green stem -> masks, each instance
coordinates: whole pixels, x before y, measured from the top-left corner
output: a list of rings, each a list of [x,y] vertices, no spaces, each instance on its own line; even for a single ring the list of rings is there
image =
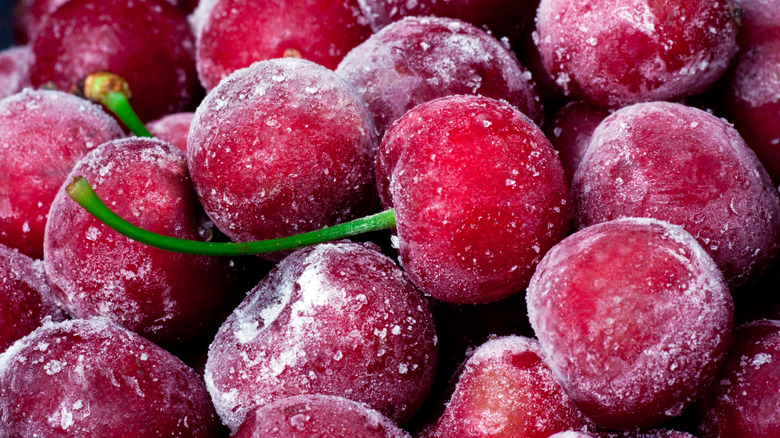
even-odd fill
[[[132,95],[129,86],[125,80],[118,75],[108,72],[96,72],[89,75],[83,80],[81,85],[83,89],[77,91],[83,96],[90,100],[101,104],[115,114],[128,128],[131,132],[140,137],[153,137],[144,124],[137,115],[133,109],[129,100]]]
[[[92,215],[119,233],[141,243],[157,248],[180,253],[215,256],[228,256],[257,254],[294,249],[374,231],[389,229],[395,227],[395,215],[393,209],[359,219],[314,231],[288,237],[248,242],[204,242],[170,237],[147,231],[128,222],[109,209],[97,195],[84,177],[79,176],[73,178],[66,188],[67,194]]]
[[[137,136],[142,137],[154,137],[139,118],[133,109],[127,97],[122,92],[111,92],[104,97],[101,103],[115,114],[127,127],[132,132]]]

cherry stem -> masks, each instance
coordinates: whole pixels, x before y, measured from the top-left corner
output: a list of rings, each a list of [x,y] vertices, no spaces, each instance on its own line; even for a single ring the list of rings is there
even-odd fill
[[[67,194],[87,211],[108,226],[119,233],[136,241],[156,248],[179,253],[213,256],[232,256],[258,254],[286,250],[291,250],[374,231],[394,228],[396,224],[394,210],[390,209],[373,215],[314,231],[287,237],[247,242],[206,242],[175,238],[154,233],[133,225],[109,209],[94,191],[88,181],[82,175],[73,178],[66,188]]]
[[[132,96],[129,86],[125,80],[118,75],[108,72],[97,72],[89,75],[83,80],[83,96],[90,100],[101,104],[115,114],[127,127],[135,135],[141,137],[153,137],[144,124],[137,115],[133,109],[129,100]]]

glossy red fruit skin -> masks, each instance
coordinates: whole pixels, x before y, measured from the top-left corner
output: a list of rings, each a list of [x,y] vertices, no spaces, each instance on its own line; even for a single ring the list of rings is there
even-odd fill
[[[415,106],[440,97],[459,94],[475,94],[508,101],[537,123],[541,123],[544,116],[539,96],[530,74],[504,44],[488,33],[472,25],[456,19],[431,17],[408,17],[385,27],[348,53],[335,71],[356,87],[368,104],[380,133],[385,132],[393,122]]]
[[[222,326],[210,347],[205,376],[206,384],[222,422],[235,431],[252,409],[294,395],[317,393],[340,396],[365,403],[399,423],[407,422],[425,399],[434,376],[437,352],[433,320],[423,296],[412,285],[393,261],[369,246],[347,242],[338,242],[302,249],[288,256],[253,290]]]
[[[465,363],[460,374],[453,394],[447,405],[445,412],[431,432],[425,434],[426,438],[444,438],[456,436],[490,438],[511,438],[515,437],[546,438],[553,433],[571,429],[587,430],[594,429],[595,425],[581,413],[555,380],[550,369],[545,363],[538,342],[534,339],[516,336],[510,336],[491,340],[477,348]]]
[[[222,79],[234,71],[246,67],[257,61],[286,57],[295,57],[309,60],[331,69],[335,68],[347,52],[370,36],[371,30],[358,5],[356,0],[310,0],[291,2],[279,0],[221,0],[215,3],[202,27],[197,44],[197,64],[200,80],[207,90],[214,88]]]
[[[593,134],[590,146],[573,180],[574,221],[577,229],[621,217],[651,217],[680,225],[693,236],[715,260],[731,288],[740,288],[754,282],[773,261],[777,250],[777,237],[780,230],[780,199],[765,169],[738,133],[725,121],[703,111],[676,103],[653,102],[637,104],[620,109],[605,119]]]
[[[537,31],[535,39],[545,67],[567,96],[585,100],[597,106],[618,107],[644,101],[671,100],[703,91],[725,72],[731,57],[737,52],[736,37],[738,28],[731,0],[684,0],[672,2],[649,0],[541,0],[536,19]]]
[[[90,437],[121,437],[130,435],[136,437],[186,436],[208,438],[218,436],[219,422],[203,384],[193,370],[155,344],[104,319],[73,320],[61,323],[49,323],[17,342],[0,357],[0,432],[3,436]]]
[[[63,184],[52,205],[45,235],[44,260],[47,274],[57,297],[72,316],[79,318],[103,316],[168,348],[179,348],[196,341],[202,336],[213,332],[230,306],[240,300],[241,292],[233,289],[234,278],[229,258],[186,255],[156,249],[131,240],[113,231],[69,198]],[[164,235],[186,239],[207,240],[214,234],[213,225],[204,214],[192,187],[183,152],[160,140],[135,137],[103,144],[77,164],[70,176],[84,176],[104,202],[116,213],[144,229]]]
[[[51,82],[61,90],[68,91],[89,74],[98,71],[109,71],[119,75],[128,81],[133,95],[131,102],[142,121],[153,120],[167,114],[185,110],[192,106],[202,93],[195,68],[194,37],[183,12],[165,0],[69,0],[51,14],[33,42],[35,61],[31,70],[31,81],[35,87]]]
[[[5,351],[11,344],[39,327],[44,319],[59,321],[65,318],[65,314],[55,301],[46,279],[43,264],[13,249],[0,245],[0,352]]]
[[[190,127],[194,116],[194,112],[182,112],[167,115],[159,119],[147,123],[146,127],[155,137],[165,141],[175,146],[186,153],[187,149],[187,140]]]
[[[680,227],[653,219],[626,218],[591,226],[569,236],[549,251],[537,268],[526,295],[530,320],[552,372],[580,410],[600,426],[620,430],[655,427],[665,420],[678,415],[695,401],[713,380],[731,341],[734,309],[731,296],[722,276],[713,261],[693,238]]]
[[[23,253],[38,259],[43,257],[44,230],[50,206],[58,190],[74,165],[91,150],[107,141],[124,137],[123,133],[117,122],[96,105],[77,97],[60,92],[29,89],[0,101],[0,135],[3,139],[0,145],[0,213],[3,219],[0,223],[0,243],[18,249]]]
[[[188,161],[194,185],[207,213],[221,231],[234,241],[250,241],[294,235],[364,216],[376,210],[376,190],[374,186],[373,162],[378,144],[377,133],[365,103],[351,86],[331,71],[310,61],[289,58],[258,62],[248,68],[237,71],[212,91],[200,105],[193,120],[188,140]]]
[[[780,413],[777,408],[780,404],[780,368],[777,363],[780,359],[780,320],[758,320],[739,327],[735,330],[734,342],[714,384],[702,398],[700,406],[701,420],[699,427],[705,437],[728,437],[739,438],[780,436]]]
[[[311,437],[326,438],[409,438],[410,436],[389,419],[366,405],[341,397],[316,394],[308,394],[282,399],[259,408],[251,412],[238,430],[230,438],[307,438]]]
[[[569,214],[567,183],[559,160],[550,144],[541,131],[519,111],[507,103],[481,96],[451,96],[420,104],[395,123],[382,140],[377,158],[377,185],[383,205],[395,208],[400,261],[414,283],[426,293],[440,300],[463,304],[495,301],[521,291],[526,287],[536,265],[547,250],[565,236],[568,228]]]
[[[31,86],[30,79],[30,66],[33,60],[31,46],[27,45],[23,46],[16,46],[0,51],[0,99],[22,91],[26,87]]]
[[[568,182],[570,183],[587,149],[594,130],[609,114],[609,112],[580,101],[572,101],[557,110],[553,117],[544,127],[545,133],[560,157]]]
[[[727,103],[725,107],[728,116],[747,143],[755,152],[770,175],[775,185],[780,185],[780,38],[755,44],[740,56],[729,79],[729,88],[725,93]]]

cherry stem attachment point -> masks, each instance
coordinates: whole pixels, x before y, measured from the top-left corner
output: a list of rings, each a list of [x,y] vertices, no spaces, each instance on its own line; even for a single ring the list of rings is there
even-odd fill
[[[144,124],[139,118],[133,109],[129,100],[132,96],[128,83],[122,78],[114,73],[106,72],[96,72],[87,76],[83,81],[83,89],[79,90],[80,94],[84,97],[94,102],[100,103],[116,115],[127,127],[134,135],[141,137],[153,137]]]
[[[85,178],[80,176],[73,178],[66,188],[67,194],[87,211],[112,229],[129,238],[152,247],[169,251],[188,254],[215,256],[232,256],[257,254],[296,249],[304,247],[370,232],[394,228],[396,223],[394,209],[389,209],[373,215],[314,231],[287,237],[259,241],[243,242],[205,242],[176,238],[162,235],[145,230],[130,223],[113,212],[99,197]]]

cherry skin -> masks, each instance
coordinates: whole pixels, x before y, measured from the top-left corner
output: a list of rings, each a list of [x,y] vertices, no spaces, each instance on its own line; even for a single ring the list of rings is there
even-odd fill
[[[482,303],[499,300],[521,291],[527,286],[536,265],[547,250],[565,236],[569,223],[568,191],[563,169],[552,147],[541,131],[522,113],[507,103],[481,96],[450,96],[421,104],[407,113],[393,125],[383,138],[377,158],[377,184],[383,205],[395,208],[399,251],[402,266],[419,288],[439,300],[456,303]]]
[[[535,39],[545,67],[567,96],[585,100],[597,106],[619,107],[642,101],[669,100],[702,92],[724,73],[731,58],[737,51],[736,38],[738,26],[732,2],[728,0],[686,0],[671,2],[646,0],[542,0],[537,13],[537,32]]]
[[[777,236],[780,231],[780,198],[765,169],[736,130],[725,121],[701,110],[675,103],[649,102],[622,108],[605,119],[593,133],[592,140],[572,182],[575,226],[580,229],[593,224],[623,217],[651,217],[679,225],[696,238],[719,266],[731,288],[742,288],[756,281],[775,259],[778,245]]]
[[[16,248],[25,254],[38,259],[43,257],[44,230],[51,204],[58,190],[74,165],[90,151],[106,141],[121,138],[124,134],[118,124],[98,106],[72,95],[59,92],[28,89],[0,101],[0,134],[4,138],[0,145],[0,175],[4,175],[0,180],[0,202],[3,219],[0,223],[0,243]]]
[[[171,354],[153,343],[102,318],[96,318],[46,324],[17,342],[0,356],[0,410],[2,414],[0,432],[3,436],[92,437],[117,437],[130,435],[138,437],[185,436],[199,438],[218,437],[219,422],[202,382],[195,372]]]
[[[777,409],[780,404],[780,368],[776,365],[780,357],[780,320],[760,320],[738,327],[735,331],[734,342],[714,384],[702,398],[700,407],[701,417],[699,428],[708,437],[721,437],[725,436],[738,438],[779,436],[780,432],[780,414]]]
[[[205,376],[206,383],[217,411],[225,424],[235,431],[253,409],[295,395],[318,393],[343,397],[365,403],[398,423],[407,423],[425,399],[434,376],[437,352],[432,316],[423,298],[393,261],[368,244],[338,242],[322,244],[296,251],[281,261],[268,276],[255,287],[222,326],[210,347]]]
[[[43,264],[13,249],[0,245],[0,352],[5,351],[12,343],[33,331],[41,325],[43,320],[47,318],[52,321],[59,321],[65,319],[65,314],[56,302],[49,285],[46,280]]]
[[[258,62],[247,68],[236,71],[212,90],[196,111],[188,138],[188,163],[195,188],[207,213],[221,231],[234,241],[246,241],[288,236],[317,229],[360,217],[377,209],[373,162],[378,142],[376,130],[364,102],[352,87],[332,71],[307,60],[286,58]],[[280,260],[279,254],[269,256]]]
[[[692,237],[680,227],[653,219],[626,218],[591,226],[567,237],[547,253],[535,272],[526,296],[530,321],[552,372],[579,409],[600,426],[621,430],[655,427],[665,420],[678,415],[695,401],[712,382],[730,344],[734,310],[731,296],[722,275],[711,258]]]
[[[726,92],[726,111],[740,133],[759,158],[771,177],[775,185],[780,185],[780,38],[755,44],[740,56],[728,81],[729,88]]]
[[[455,19],[431,17],[408,17],[385,27],[348,53],[335,71],[357,88],[373,113],[378,128],[382,133],[396,120],[416,105],[440,97],[458,94],[472,94],[507,100],[537,123],[541,123],[543,116],[540,100],[530,74],[517,60],[504,44],[488,33],[470,24]]]
[[[51,14],[32,43],[35,60],[31,72],[31,82],[37,87],[51,82],[62,91],[69,91],[88,75],[98,71],[108,71],[120,75],[131,84],[133,107],[143,121],[153,120],[167,114],[189,109],[200,97],[202,92],[196,73],[194,38],[185,16],[180,10],[165,0],[69,0]]]
[[[207,90],[211,90],[225,77],[234,71],[247,67],[257,61],[286,57],[303,58],[317,63],[333,70],[348,51],[369,37],[371,31],[359,8],[357,0],[310,0],[291,2],[281,2],[273,0],[222,0],[211,5],[210,11],[206,6],[207,18],[202,22],[197,45],[197,68],[202,83]]]
[[[409,438],[408,434],[386,417],[364,404],[340,397],[315,394],[307,394],[282,399],[259,408],[251,412],[247,418],[230,438],[307,438],[311,437],[328,438]]]
[[[70,314],[78,318],[103,316],[168,348],[181,348],[199,340],[201,336],[212,333],[225,315],[243,296],[234,287],[236,280],[230,258],[196,256],[173,253],[152,248],[119,235],[84,210],[67,196],[63,185],[52,204],[45,234],[44,259],[48,276],[57,297]],[[210,240],[216,232],[200,206],[190,180],[185,157],[179,149],[160,140],[134,137],[105,143],[88,155],[74,167],[70,176],[82,175],[90,180],[97,191],[113,210],[149,230],[163,234],[198,240]]]
[[[492,339],[476,349],[465,363],[460,374],[453,394],[447,405],[443,415],[431,430],[422,435],[427,438],[442,438],[460,436],[495,438],[525,437],[530,438],[546,438],[553,433],[570,429],[590,430],[596,426],[580,412],[555,380],[549,367],[545,363],[537,340],[516,336]]]
[[[167,115],[159,119],[147,123],[146,127],[155,137],[165,141],[175,146],[186,153],[187,147],[187,141],[189,132],[194,116],[194,112],[181,112]]]
[[[25,88],[31,86],[30,79],[30,68],[33,58],[31,46],[27,45],[23,46],[16,46],[0,51],[0,99],[20,92]]]

